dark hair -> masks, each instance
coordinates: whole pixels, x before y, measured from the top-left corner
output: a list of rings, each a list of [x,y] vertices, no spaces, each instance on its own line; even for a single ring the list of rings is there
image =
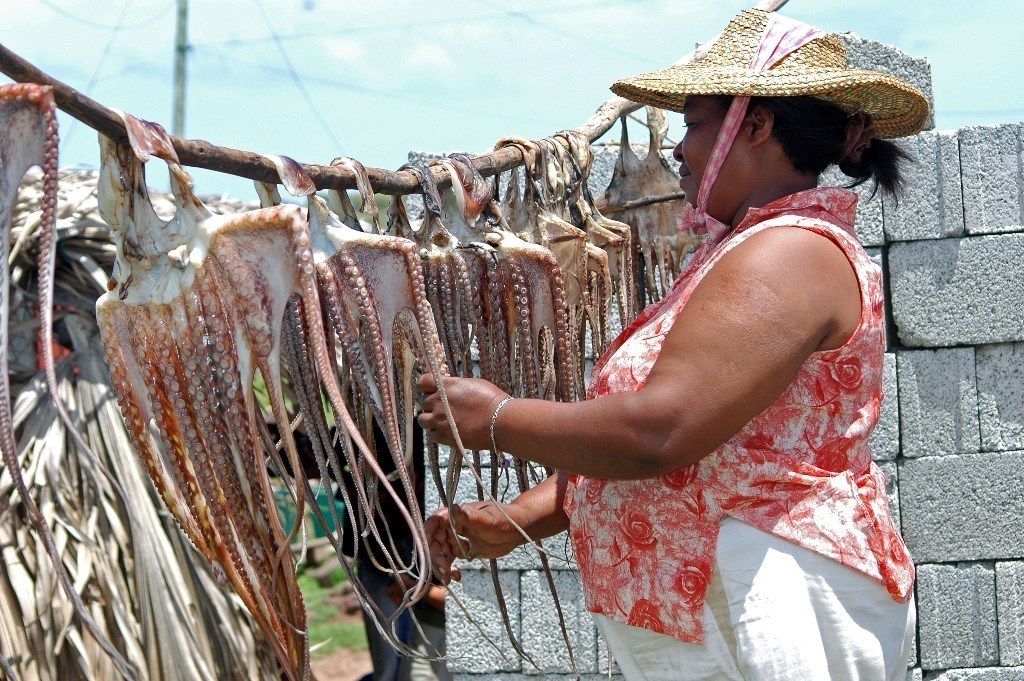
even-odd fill
[[[837,164],[843,173],[854,180],[848,187],[855,187],[869,180],[875,181],[871,196],[879,189],[894,199],[898,199],[903,189],[902,164],[914,161],[910,156],[891,141],[875,138],[862,154],[858,164],[842,157],[846,136],[846,129],[850,116],[835,104],[813,96],[789,97],[751,97],[750,108],[761,106],[771,112],[774,118],[773,135],[797,171],[819,175],[832,164]],[[726,107],[731,103],[732,96],[724,96],[719,98]]]

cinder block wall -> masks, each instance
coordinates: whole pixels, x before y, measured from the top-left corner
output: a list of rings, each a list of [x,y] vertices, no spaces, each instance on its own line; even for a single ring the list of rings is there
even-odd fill
[[[901,143],[917,160],[908,178],[906,197],[898,204],[877,197],[862,201],[857,228],[864,244],[884,268],[890,322],[883,415],[872,439],[876,460],[887,476],[891,506],[917,564],[918,636],[908,667],[908,680],[977,681],[1024,680],[1024,180],[1023,125],[1013,124],[945,132],[927,131]],[[449,667],[458,679],[523,679],[539,675],[508,643],[491,580],[500,581],[513,632],[527,654],[552,678],[574,678],[538,554],[521,549],[499,562],[496,576],[484,571],[479,563],[463,565],[464,582],[453,586],[447,610]],[[586,610],[565,535],[544,542],[582,678],[608,678],[609,659]],[[929,64],[885,45],[846,35],[853,65],[890,70],[931,93]],[[592,187],[599,194],[607,184],[617,151],[598,148]],[[475,481],[466,469],[459,489],[462,500],[476,499]],[[518,490],[507,468],[499,470],[502,494],[511,499]],[[826,181],[842,182],[836,174]]]

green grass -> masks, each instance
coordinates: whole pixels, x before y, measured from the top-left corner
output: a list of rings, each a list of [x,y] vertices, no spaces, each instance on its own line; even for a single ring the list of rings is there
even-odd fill
[[[306,607],[311,646],[321,645],[313,653],[314,658],[324,656],[340,648],[348,648],[354,650],[367,650],[365,630],[361,618],[345,619],[337,602],[337,596],[341,594],[346,577],[343,569],[340,568],[331,574],[332,586],[324,588],[311,575],[299,574],[298,581]]]

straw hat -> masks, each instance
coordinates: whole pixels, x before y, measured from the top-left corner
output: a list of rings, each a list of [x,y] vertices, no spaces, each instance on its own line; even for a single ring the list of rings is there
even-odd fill
[[[610,88],[614,93],[636,102],[681,112],[687,95],[741,95],[757,97],[779,97],[811,95],[830,101],[851,114],[862,111],[872,115],[880,138],[894,138],[915,134],[923,129],[928,117],[928,101],[921,92],[901,79],[878,72],[848,68],[845,46],[839,38],[829,34],[811,41],[794,51],[769,70],[755,71],[749,67],[768,22],[768,12],[751,8],[734,17],[703,59],[618,81]]]

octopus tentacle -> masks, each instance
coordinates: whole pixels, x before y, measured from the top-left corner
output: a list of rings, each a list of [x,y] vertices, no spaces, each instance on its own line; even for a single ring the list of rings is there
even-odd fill
[[[147,402],[136,398],[143,391],[137,386],[132,386],[128,365],[129,359],[123,349],[132,347],[131,342],[126,342],[120,332],[116,332],[109,337],[104,349],[105,361],[110,369],[111,377],[119,407],[126,424],[133,445],[139,453],[160,497],[185,535],[208,562],[218,583],[222,585],[226,583],[226,576],[200,532],[195,516],[188,506],[181,503],[182,494],[177,481],[172,477],[159,453],[153,444],[147,425],[153,416]],[[108,328],[114,327],[114,321],[108,318],[101,321]],[[109,317],[109,309],[100,311],[105,317]],[[130,361],[136,361],[133,354]]]
[[[511,336],[508,325],[508,312],[506,304],[507,271],[499,267],[496,254],[488,258],[486,298],[485,296],[487,343],[493,357],[491,364],[492,373],[482,375],[505,392],[512,393],[512,359]]]
[[[40,331],[44,368],[51,399],[76,442],[84,452],[92,453],[68,411],[56,388],[52,343],[53,274],[55,263],[53,242],[56,216],[58,147],[54,99],[50,87],[28,84],[0,85],[0,119],[4,124],[0,130],[0,224],[4,273],[0,281],[0,329],[7,335],[9,316],[9,277],[7,265],[9,251],[11,209],[22,177],[30,166],[41,165],[44,176],[43,185],[44,195],[40,237],[40,257],[39,278],[41,327]],[[0,343],[0,373],[0,445],[4,461],[24,506],[30,523],[39,535],[62,587],[83,624],[124,677],[134,679],[137,671],[103,633],[84,605],[67,572],[46,522],[30,494],[22,476],[14,439],[10,402],[11,398],[6,343]],[[114,481],[113,487],[121,494],[120,486]]]
[[[267,505],[262,490],[254,490],[251,483],[260,464],[243,434],[253,430],[248,421],[236,364],[234,342],[222,320],[231,319],[212,281],[216,276],[215,268],[211,268],[201,279],[200,287],[186,296],[183,311],[185,328],[191,330],[191,342],[178,342],[177,351],[182,360],[188,395],[194,413],[192,417],[200,427],[205,447],[209,449],[215,475],[242,546],[248,547],[249,559],[256,563],[256,572],[265,591],[268,587],[261,577],[270,574],[267,556],[272,555],[277,547],[268,527],[258,521],[267,516]],[[204,347],[207,338],[220,358],[215,367],[210,353]],[[240,428],[231,428],[232,423],[240,424]],[[187,331],[181,336],[188,337]]]
[[[254,586],[258,573],[248,567],[246,558],[239,546],[237,521],[246,516],[246,509],[232,505],[224,484],[230,476],[218,475],[218,467],[223,473],[225,461],[218,461],[216,449],[210,446],[210,439],[215,437],[217,428],[208,428],[209,419],[200,420],[200,414],[210,397],[201,387],[193,393],[190,389],[196,376],[193,370],[194,363],[183,357],[180,346],[174,340],[184,328],[171,320],[172,311],[164,308],[159,315],[153,315],[153,319],[159,330],[156,337],[163,342],[162,359],[154,371],[169,405],[161,405],[177,423],[181,449],[188,452],[200,493],[202,504],[212,526],[206,531],[215,541],[231,580],[244,602],[251,607],[259,606],[259,611],[279,633],[284,634],[273,612],[269,611]],[[159,338],[170,329],[170,338]]]
[[[532,335],[530,300],[528,296],[528,285],[518,258],[512,258],[508,261],[512,284],[512,302],[517,325],[519,350],[521,356],[517,363],[523,368],[523,382],[520,387],[522,396],[534,397],[538,395],[537,366],[534,354],[534,343]]]

